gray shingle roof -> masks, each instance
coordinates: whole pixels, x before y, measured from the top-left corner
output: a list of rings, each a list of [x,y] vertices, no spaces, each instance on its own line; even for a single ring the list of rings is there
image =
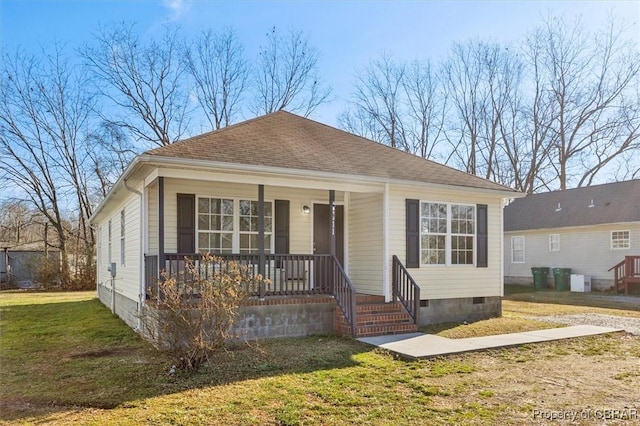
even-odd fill
[[[509,231],[594,225],[607,223],[640,222],[640,180],[626,181],[546,193],[534,194],[515,200],[504,209],[504,230]],[[559,204],[561,209],[556,211]]]
[[[279,111],[173,144],[148,151],[147,155],[231,163],[248,165],[305,170],[389,179],[459,186],[473,188],[516,192],[509,188],[490,181],[410,154],[308,119],[283,111]]]

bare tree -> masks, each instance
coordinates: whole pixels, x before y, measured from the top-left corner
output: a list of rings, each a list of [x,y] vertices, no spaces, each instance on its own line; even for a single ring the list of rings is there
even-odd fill
[[[288,34],[280,35],[274,26],[266,35],[267,39],[265,46],[261,48],[255,71],[256,78],[255,87],[256,92],[255,101],[251,108],[252,112],[257,115],[283,110],[299,113],[307,117],[320,105],[328,100],[330,89],[321,82],[318,75],[318,65],[319,55],[316,49],[310,45],[307,37],[300,31],[290,30]]]
[[[638,132],[639,128],[638,99],[636,90],[640,76],[640,55],[633,43],[623,38],[623,28],[611,21],[605,29],[592,35],[584,33],[581,21],[570,23],[561,18],[550,18],[532,37],[536,46],[541,47],[536,64],[543,77],[544,90],[549,94],[544,100],[550,104],[546,109],[553,112],[550,122],[542,125],[550,128],[554,161],[552,162],[560,189],[565,189],[574,181],[579,186],[588,185],[606,166],[623,153],[640,148]]]
[[[193,78],[199,104],[204,111],[207,119],[213,129],[218,129],[228,126],[240,110],[242,97],[247,88],[250,71],[249,66],[244,56],[244,49],[232,28],[228,28],[215,33],[209,29],[200,33],[193,45],[185,49],[185,61],[187,69]]]
[[[430,61],[415,61],[408,65],[403,84],[407,100],[407,115],[411,118],[408,132],[411,145],[410,151],[424,158],[431,158],[435,156],[436,150],[444,135],[444,126],[447,107],[447,95],[442,87],[439,73],[435,70]]]
[[[92,209],[86,195],[87,177],[80,147],[85,141],[85,132],[93,107],[93,99],[82,90],[87,86],[81,74],[68,65],[57,48],[53,54],[44,53],[38,58],[18,52],[13,56],[4,55],[0,88],[0,165],[1,179],[5,185],[12,185],[15,192],[26,200],[43,215],[54,230],[62,261],[62,275],[63,285],[69,283],[71,275],[67,261],[69,231],[64,212],[71,207],[78,210],[80,236],[88,248],[93,248],[93,234],[87,223]]]
[[[361,72],[356,75],[356,81],[352,97],[351,107],[356,113],[351,113],[351,117],[357,116],[373,126],[373,134],[382,135],[377,141],[395,148],[400,148],[410,152],[410,147],[407,138],[402,111],[404,97],[403,84],[406,70],[404,66],[396,64],[388,55],[383,54],[380,59],[374,60]],[[350,116],[348,112],[343,115],[342,126],[349,125],[345,118]]]
[[[86,157],[90,162],[90,166],[95,178],[90,189],[90,195],[97,201],[105,197],[113,186],[120,175],[122,175],[129,163],[136,154],[136,150],[123,130],[118,126],[108,122],[103,122],[90,136],[86,147]]]
[[[165,27],[161,38],[157,40],[143,41],[132,24],[123,24],[112,28],[102,28],[94,37],[95,46],[87,46],[82,50],[81,55],[89,69],[96,78],[96,82],[99,93],[112,102],[112,106],[103,110],[102,118],[106,121],[126,129],[138,140],[151,145],[162,146],[170,144],[180,139],[188,128],[188,97],[183,83],[185,75],[185,66],[181,58],[181,45],[176,28]]]

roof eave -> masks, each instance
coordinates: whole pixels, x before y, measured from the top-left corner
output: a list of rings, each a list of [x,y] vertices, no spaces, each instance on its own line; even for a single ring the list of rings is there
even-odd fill
[[[410,180],[392,179],[381,177],[351,174],[347,174],[269,166],[222,162],[155,155],[143,154],[137,157],[138,161],[155,165],[181,166],[199,168],[214,168],[224,170],[231,170],[254,173],[268,173],[286,176],[299,177],[307,177],[323,179],[337,179],[342,180],[347,176],[362,183],[383,184],[387,183],[392,184],[428,187],[443,189],[458,188],[462,190],[478,192],[485,194],[498,195],[504,198],[522,198],[527,194],[510,189],[493,189],[451,184],[442,184]]]

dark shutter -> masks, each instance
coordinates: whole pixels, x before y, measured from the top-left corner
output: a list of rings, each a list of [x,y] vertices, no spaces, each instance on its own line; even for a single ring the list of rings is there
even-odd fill
[[[477,267],[488,267],[488,224],[487,226],[488,218],[488,206],[484,204],[479,204],[476,209],[477,221]]]
[[[289,238],[290,208],[290,204],[288,200],[275,200],[275,225],[274,229],[275,233],[275,254],[289,254]]]
[[[418,268],[420,264],[420,213],[420,200],[406,199],[406,268]]]
[[[177,252],[190,254],[195,253],[195,194],[177,194]]]

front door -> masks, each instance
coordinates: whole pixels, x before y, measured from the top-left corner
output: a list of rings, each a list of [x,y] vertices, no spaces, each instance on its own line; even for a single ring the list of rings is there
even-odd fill
[[[314,204],[313,233],[314,254],[330,254],[330,209],[328,204]],[[335,232],[336,230],[336,256],[342,266],[344,264],[344,206],[340,205],[336,205]]]

